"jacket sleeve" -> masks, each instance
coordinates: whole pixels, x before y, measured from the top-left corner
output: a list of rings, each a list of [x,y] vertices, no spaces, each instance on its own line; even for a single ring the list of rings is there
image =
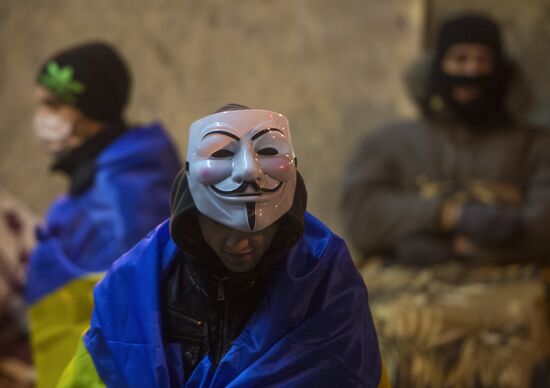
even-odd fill
[[[385,129],[364,139],[352,157],[344,174],[343,192],[341,203],[344,225],[347,235],[354,246],[364,255],[376,254],[389,249],[404,237],[412,234],[437,230],[439,223],[439,209],[443,199],[437,196],[429,198],[422,197],[411,188],[406,188],[402,183],[402,172],[400,166],[400,152],[391,133],[385,133]]]
[[[522,231],[509,243],[494,247],[481,245],[482,255],[501,261],[534,260],[550,260],[550,133],[541,131],[535,133],[526,156],[525,167],[525,173],[524,199],[522,205],[516,211],[523,222]]]

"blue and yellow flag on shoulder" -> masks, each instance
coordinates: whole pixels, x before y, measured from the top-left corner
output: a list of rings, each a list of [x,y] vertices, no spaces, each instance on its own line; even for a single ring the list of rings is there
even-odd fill
[[[170,268],[178,249],[170,238],[168,221],[163,224],[113,265],[109,272],[94,290],[95,305],[90,327],[83,336],[75,356],[65,371],[57,387],[65,388],[88,387],[261,387],[269,386],[292,387],[322,386],[333,387],[389,387],[383,375],[377,338],[368,305],[366,288],[355,268],[345,244],[310,214],[306,214],[304,237],[292,250],[283,256],[262,302],[238,337],[218,365],[213,365],[208,356],[203,358],[189,376],[184,375],[182,359],[182,343],[165,343],[162,336],[160,291],[162,282]]]
[[[102,276],[102,273],[92,273],[78,278],[72,279],[66,284],[31,304],[28,310],[33,355],[33,359],[38,377],[37,382],[37,387],[54,387],[65,364],[67,364],[77,345],[79,337],[88,325],[93,306],[92,289]]]
[[[51,206],[45,224],[37,231],[38,243],[30,258],[26,294],[34,363],[37,371],[37,388],[50,388],[55,386],[61,374],[73,355],[82,333],[89,324],[93,303],[92,291],[95,285],[112,263],[139,241],[151,230],[169,216],[169,195],[172,181],[181,166],[175,150],[161,126],[155,124],[150,126],[131,129],[102,151],[96,160],[96,170],[93,183],[89,189],[78,195],[61,197]]]

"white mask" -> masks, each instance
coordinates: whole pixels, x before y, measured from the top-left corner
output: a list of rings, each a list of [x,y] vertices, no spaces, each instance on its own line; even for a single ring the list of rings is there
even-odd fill
[[[57,153],[68,147],[68,140],[73,131],[73,123],[70,121],[65,119],[54,113],[44,112],[37,112],[34,117],[33,126],[35,133],[39,139],[45,146],[48,151],[52,153]]]
[[[292,206],[296,184],[296,172],[295,157],[291,141],[288,120],[282,115],[271,111],[246,109],[222,112],[210,115],[196,121],[190,127],[188,151],[188,179],[190,191],[197,208],[201,213],[222,224],[243,231],[259,231],[271,225],[286,213]]]

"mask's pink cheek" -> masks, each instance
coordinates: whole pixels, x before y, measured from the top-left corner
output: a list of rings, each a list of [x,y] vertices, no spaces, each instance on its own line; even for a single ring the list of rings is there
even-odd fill
[[[197,161],[191,164],[190,169],[191,174],[196,177],[199,182],[205,185],[210,185],[218,183],[231,176],[231,162],[223,160],[218,161],[214,160],[200,160],[202,161]]]
[[[281,157],[266,158],[261,161],[261,165],[264,172],[271,177],[279,181],[287,181],[291,177],[293,172],[295,169],[292,158],[288,156],[279,156]]]

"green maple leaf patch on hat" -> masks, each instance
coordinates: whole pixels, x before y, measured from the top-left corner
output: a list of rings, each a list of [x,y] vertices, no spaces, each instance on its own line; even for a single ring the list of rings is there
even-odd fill
[[[84,93],[85,89],[85,85],[73,78],[74,72],[73,68],[68,65],[61,67],[55,62],[53,61],[48,64],[46,70],[40,77],[40,83],[46,87],[59,98],[65,102],[70,103],[75,103],[77,100],[77,95]]]

